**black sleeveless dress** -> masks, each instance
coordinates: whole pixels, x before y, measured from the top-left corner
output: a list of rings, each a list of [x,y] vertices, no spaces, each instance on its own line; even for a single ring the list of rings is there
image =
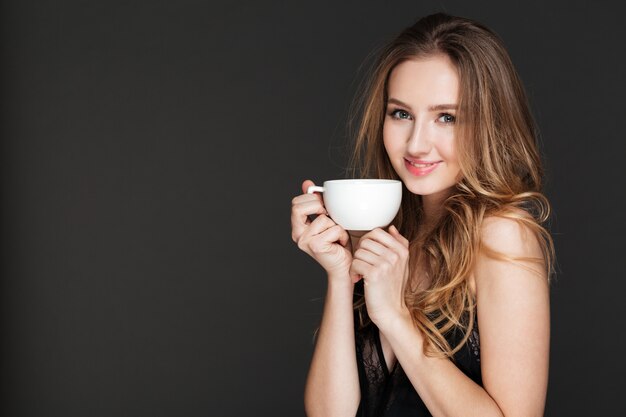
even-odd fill
[[[360,330],[358,315],[355,313],[355,338],[358,369],[361,395],[361,399],[356,417],[419,417],[431,415],[404,372],[397,360],[391,370],[387,369],[381,345],[379,330],[372,322]],[[467,343],[454,355],[454,364],[464,373],[474,381],[482,386],[482,381],[480,365],[480,352],[478,328],[476,319],[475,324]],[[464,334],[460,331],[450,333],[447,339],[451,346],[456,346],[462,339]]]

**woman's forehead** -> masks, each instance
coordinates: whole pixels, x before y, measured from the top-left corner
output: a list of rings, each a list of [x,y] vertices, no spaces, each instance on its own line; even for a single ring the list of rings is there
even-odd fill
[[[390,74],[388,85],[388,97],[395,99],[412,106],[427,107],[432,107],[444,104],[456,104],[458,100],[459,86],[459,76],[456,68],[446,55],[434,55],[423,58],[418,58],[405,61],[397,65]]]

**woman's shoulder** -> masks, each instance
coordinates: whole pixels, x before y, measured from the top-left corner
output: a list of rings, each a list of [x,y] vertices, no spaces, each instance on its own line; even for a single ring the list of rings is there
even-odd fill
[[[480,228],[480,238],[482,254],[488,256],[494,252],[510,257],[542,257],[542,251],[535,227],[537,224],[529,213],[519,208],[507,208],[506,211],[502,211],[495,214],[488,215],[484,218]]]
[[[472,293],[475,297],[479,287],[492,284],[494,280],[499,281],[502,276],[510,274],[512,269],[522,268],[533,273],[544,276],[545,262],[544,252],[542,248],[540,238],[533,227],[536,223],[528,213],[520,209],[512,209],[505,212],[489,215],[484,218],[479,230],[480,236],[479,250],[469,280]]]

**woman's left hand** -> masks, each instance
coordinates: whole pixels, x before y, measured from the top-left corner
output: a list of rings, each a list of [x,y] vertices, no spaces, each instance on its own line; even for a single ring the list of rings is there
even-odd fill
[[[391,324],[399,318],[405,318],[410,314],[405,304],[403,290],[408,278],[409,243],[394,226],[390,226],[388,232],[378,228],[362,236],[354,253],[350,273],[363,276],[364,282],[365,301],[370,319],[381,329]]]

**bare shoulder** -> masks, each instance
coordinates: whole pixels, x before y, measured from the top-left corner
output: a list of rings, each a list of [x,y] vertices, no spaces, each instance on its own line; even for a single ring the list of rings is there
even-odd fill
[[[500,282],[503,275],[510,275],[511,271],[520,267],[547,278],[543,270],[545,266],[541,245],[535,233],[526,225],[516,218],[529,218],[521,210],[510,217],[492,215],[484,218],[480,231],[480,249],[477,255],[475,264],[470,277],[470,286],[475,297],[479,286],[484,286],[494,279]]]
[[[542,257],[542,252],[541,247],[536,235],[530,227],[521,221],[511,217],[497,216],[493,215],[485,218],[482,225],[481,232],[481,244],[487,248],[509,256],[520,257]],[[527,215],[518,212],[516,217],[523,218],[528,218]]]

